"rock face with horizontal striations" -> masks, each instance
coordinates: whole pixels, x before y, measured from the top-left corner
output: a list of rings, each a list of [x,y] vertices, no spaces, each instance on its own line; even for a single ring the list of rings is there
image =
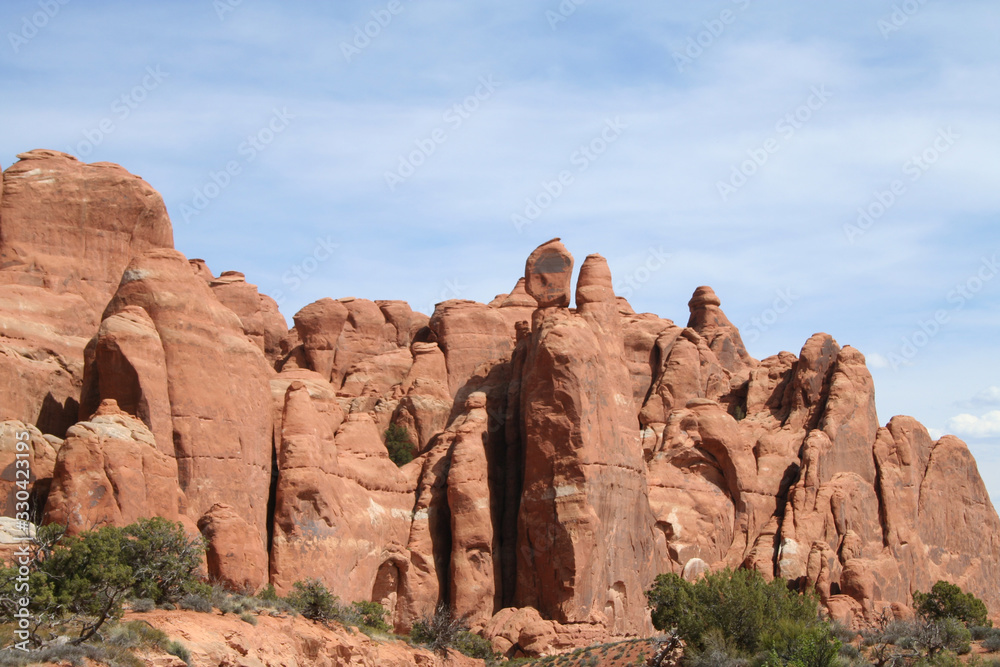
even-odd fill
[[[205,263],[172,250],[170,227],[159,196],[141,180],[110,164],[85,165],[54,151],[32,151],[5,172],[0,198],[0,454],[4,465],[0,488],[9,513],[18,501],[17,434],[27,434],[31,501],[47,520],[68,524],[72,532],[159,514],[207,537],[209,573],[230,588],[255,589],[269,583],[286,594],[299,579],[318,578],[344,602],[367,600],[383,604],[396,631],[404,632],[445,604],[508,657],[534,656],[651,631],[644,592],[662,571],[693,579],[725,567],[747,567],[817,593],[832,617],[860,627],[889,610],[900,616],[940,578],[980,596],[1000,622],[1000,523],[967,445],[949,435],[936,440],[912,417],[878,420],[874,383],[861,352],[818,332],[796,353],[785,351],[759,361],[751,357],[715,290],[701,285],[691,297],[686,325],[635,310],[613,290],[612,261],[589,254],[573,286],[573,257],[557,238],[532,251],[514,288],[486,303],[456,299],[439,303],[428,317],[395,300],[319,299],[295,313],[290,331],[275,302],[233,270],[216,277]],[[414,460],[395,465],[389,446]]]

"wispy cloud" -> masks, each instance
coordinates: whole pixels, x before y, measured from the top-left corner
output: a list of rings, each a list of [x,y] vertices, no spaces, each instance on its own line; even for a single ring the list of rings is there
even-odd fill
[[[214,270],[240,269],[266,293],[282,293],[285,317],[324,295],[402,299],[426,309],[457,284],[464,298],[485,300],[510,289],[534,245],[558,235],[579,258],[596,251],[606,255],[618,284],[641,283],[629,296],[635,308],[685,322],[689,294],[701,283],[714,286],[731,321],[752,327],[751,353],[759,359],[785,348],[797,352],[812,332],[825,331],[865,352],[874,371],[882,420],[903,412],[942,428],[961,412],[977,419],[958,424],[969,434],[989,431],[991,403],[955,404],[972,387],[994,386],[1000,371],[994,336],[1000,324],[1000,281],[989,282],[958,310],[947,299],[1000,245],[1000,161],[999,13],[992,0],[928,3],[885,36],[879,20],[892,19],[893,3],[856,0],[823,4],[719,0],[710,4],[584,2],[563,16],[556,1],[513,0],[502,5],[444,0],[314,4],[227,0],[223,20],[209,0],[179,0],[170,3],[68,2],[19,51],[0,43],[0,164],[33,147],[73,150],[109,117],[115,124],[84,159],[120,162],[164,193],[180,251],[205,258]],[[492,74],[501,85],[393,191],[384,176],[443,125],[442,114],[475,93],[481,77]],[[726,202],[716,187],[779,133],[775,124],[807,103],[813,85],[834,93],[780,144]],[[582,142],[592,141],[608,117],[628,125],[611,147],[553,196],[548,193]],[[246,138],[267,126],[275,108],[295,114],[290,126],[234,174],[227,170]],[[950,319],[907,364],[892,370],[891,357],[944,307]],[[141,84],[147,65],[170,74],[120,121],[109,105]],[[852,244],[844,231],[897,180],[907,187]],[[38,9],[37,0],[0,3],[0,34],[17,33]],[[950,127],[960,136],[914,181],[903,171]],[[293,270],[314,255],[318,239],[332,239],[338,248],[303,279]],[[221,179],[228,184],[186,225],[182,208]],[[524,215],[526,200],[549,205],[519,234],[510,215]],[[679,70],[675,56],[700,38],[707,45]],[[794,304],[774,318],[776,293],[794,288]],[[640,273],[650,248],[670,257],[654,271]],[[991,492],[1000,499],[1000,476],[993,475]],[[345,57],[343,42],[360,50]]]

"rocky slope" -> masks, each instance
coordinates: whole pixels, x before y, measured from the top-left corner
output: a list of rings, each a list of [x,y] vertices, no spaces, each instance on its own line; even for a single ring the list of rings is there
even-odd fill
[[[203,613],[188,611],[154,611],[149,613],[129,614],[125,620],[139,620],[165,632],[170,639],[181,643],[190,653],[192,665],[208,665],[278,667],[447,667],[482,667],[483,661],[466,657],[451,648],[443,653],[413,647],[400,640],[370,638],[355,629],[348,630],[334,623],[327,626],[295,616],[262,614],[253,616],[253,626],[235,614]],[[158,653],[144,656],[144,663],[163,667],[184,667],[184,661],[168,654]]]
[[[113,164],[86,165],[54,151],[31,151],[4,172],[0,199],[0,414],[3,424],[3,503],[13,508],[13,432],[31,431],[36,513],[76,530],[158,514],[209,537],[211,575],[240,590],[272,583],[283,593],[298,579],[317,576],[344,600],[372,599],[388,607],[400,632],[446,602],[509,655],[540,653],[651,632],[643,591],[660,571],[696,577],[708,569],[744,565],[816,590],[835,617],[858,623],[887,607],[905,615],[914,592],[946,578],[984,599],[995,616],[1000,610],[1000,523],[966,445],[952,436],[935,441],[913,418],[895,417],[884,427],[876,414],[873,383],[861,352],[816,333],[797,355],[786,351],[760,361],[751,358],[710,287],[695,289],[686,325],[634,310],[613,292],[610,268],[600,254],[586,257],[571,306],[573,258],[557,238],[533,251],[513,289],[488,303],[446,300],[428,318],[398,300],[322,299],[296,313],[290,331],[275,304],[235,271],[215,277],[202,260],[188,260],[173,248],[170,222],[156,190]],[[397,469],[382,441],[390,423],[407,428],[416,459]]]

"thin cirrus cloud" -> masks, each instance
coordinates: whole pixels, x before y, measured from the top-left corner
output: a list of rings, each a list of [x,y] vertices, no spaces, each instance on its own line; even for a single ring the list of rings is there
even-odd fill
[[[997,438],[989,397],[956,404],[978,387],[995,387],[1000,365],[995,349],[1000,280],[985,280],[961,302],[949,298],[1000,251],[999,128],[995,111],[1000,105],[1000,14],[991,0],[926,3],[891,31],[884,28],[897,3],[855,0],[823,4],[719,0],[711,4],[510,2],[461,3],[450,0],[400,1],[401,10],[349,59],[343,49],[388,3],[231,2],[221,17],[208,0],[180,0],[166,4],[97,0],[67,4],[18,52],[0,40],[0,164],[33,147],[67,150],[88,161],[111,160],[142,176],[163,194],[173,221],[177,248],[215,270],[239,269],[266,294],[279,295],[286,319],[309,302],[328,296],[406,299],[425,312],[445,298],[489,299],[511,288],[533,247],[559,235],[579,260],[593,251],[606,255],[618,285],[632,278],[629,299],[635,308],[686,322],[688,298],[698,284],[713,285],[756,358],[800,347],[811,334],[822,330],[866,353],[875,379],[880,418],[909,413],[936,431],[968,437],[994,498],[1000,498],[1000,465],[990,453]],[[199,192],[279,108],[295,117],[202,211],[184,216]],[[170,74],[124,119],[113,116],[112,103],[135,87],[150,65]],[[393,190],[386,177],[438,128],[448,136]],[[616,117],[626,127],[583,171],[572,158]],[[5,36],[38,10],[37,0],[16,0],[0,4],[0,35]],[[475,93],[482,77],[494,77],[497,88],[455,127],[443,115]],[[958,138],[913,179],[912,166],[949,127]],[[787,116],[801,111],[818,86],[830,95],[788,134]],[[110,114],[117,128],[82,154],[80,144]],[[565,170],[574,178],[550,203],[544,189]],[[511,217],[542,201],[538,215],[519,231]],[[719,190],[741,170],[753,172],[724,199]],[[860,234],[852,233],[860,209],[879,212]],[[762,164],[749,163],[771,139],[779,146]],[[942,310],[948,321],[927,334],[928,323]],[[327,255],[302,281],[294,272]],[[894,180],[905,190],[882,205]]]

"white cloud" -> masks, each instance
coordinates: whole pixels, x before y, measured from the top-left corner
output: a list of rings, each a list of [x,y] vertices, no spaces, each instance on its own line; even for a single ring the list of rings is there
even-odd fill
[[[938,440],[945,435],[945,432],[939,429],[933,428],[928,427],[927,429],[929,434],[935,441]]]
[[[949,428],[959,435],[983,438],[1000,436],[1000,410],[992,410],[981,416],[964,413],[949,419]]]
[[[992,386],[980,392],[972,399],[972,403],[979,406],[1000,406],[1000,386]]]
[[[867,365],[871,368],[876,369],[881,369],[888,368],[890,364],[888,360],[884,355],[877,353],[871,353],[866,356]]]

